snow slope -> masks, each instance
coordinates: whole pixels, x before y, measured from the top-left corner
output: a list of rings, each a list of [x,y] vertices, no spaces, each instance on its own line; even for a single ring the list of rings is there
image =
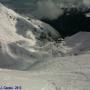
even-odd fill
[[[50,57],[47,61],[41,62],[37,65],[31,68],[32,69],[28,72],[26,71],[20,72],[22,71],[6,70],[1,69],[0,72],[0,85],[8,86],[12,86],[14,87],[16,85],[20,85],[22,88],[22,90],[89,90],[90,88],[90,55],[79,55],[81,56],[65,57],[61,58],[61,57],[55,59],[51,58]]]
[[[50,46],[53,42],[59,38],[61,39],[61,38],[58,32],[50,26],[49,25],[42,22],[38,20],[34,19],[27,20],[27,19],[21,16],[10,9],[9,9],[5,7],[1,4],[0,5],[0,45],[1,49],[0,51],[0,55],[2,58],[0,60],[0,67],[16,69],[22,69],[22,70],[26,68],[32,64],[39,60],[42,60],[43,57],[47,57],[49,53],[49,49],[47,48],[48,44]],[[44,47],[48,49],[46,50],[44,50]]]
[[[70,37],[65,38],[66,45],[71,48],[70,53],[70,54],[74,55],[85,54],[90,54],[90,32],[80,32]]]

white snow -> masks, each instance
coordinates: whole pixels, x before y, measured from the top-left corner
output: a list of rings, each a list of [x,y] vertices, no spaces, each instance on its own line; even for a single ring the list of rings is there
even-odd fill
[[[67,57],[61,58],[62,57],[58,58],[55,59],[51,58],[50,58],[47,60],[43,62],[41,62],[35,66],[33,66],[30,70],[30,71],[26,72],[28,71],[17,71],[7,70],[1,69],[0,72],[0,85],[9,86],[21,85],[22,86],[22,90],[29,90],[27,89],[34,90],[89,90],[90,88],[90,66],[89,68],[90,62],[90,55],[80,55],[82,56]]]
[[[73,54],[77,54],[75,55],[81,54],[85,54],[90,53],[90,32],[80,32],[70,37],[65,38],[66,45],[71,48],[71,49],[70,53]]]
[[[90,33],[88,32],[80,32],[70,37],[65,38],[65,40],[61,42],[56,42],[54,41],[61,38],[57,31],[50,26],[38,20],[30,18],[30,20],[28,20],[13,11],[12,10],[5,7],[1,4],[0,5],[0,69],[0,86],[9,86],[13,87],[18,86],[18,85],[22,87],[22,90],[90,90],[90,42],[89,37],[90,39]],[[74,55],[79,55],[77,56]]]

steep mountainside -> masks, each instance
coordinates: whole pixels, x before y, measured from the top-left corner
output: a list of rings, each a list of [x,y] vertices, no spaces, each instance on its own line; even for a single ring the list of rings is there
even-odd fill
[[[29,20],[21,16],[10,9],[9,9],[5,7],[1,4],[0,5],[0,45],[1,49],[0,54],[1,52],[0,56],[2,57],[0,60],[0,67],[6,67],[10,66],[18,68],[18,67],[19,66],[23,67],[21,66],[26,63],[27,63],[26,65],[31,63],[31,64],[35,62],[38,59],[42,58],[44,56],[48,56],[49,52],[50,54],[48,47],[46,46],[50,45],[48,46],[52,45],[52,43],[56,40],[61,39],[60,35],[57,31],[47,24],[44,23],[38,20],[30,18],[32,19]],[[36,59],[34,60],[28,60],[31,58]],[[23,64],[21,65],[19,65],[21,62]],[[16,67],[15,65],[19,64]],[[7,60],[8,58],[8,62]]]

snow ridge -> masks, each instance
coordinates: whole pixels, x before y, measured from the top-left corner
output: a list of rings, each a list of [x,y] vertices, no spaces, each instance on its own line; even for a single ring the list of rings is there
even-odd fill
[[[29,64],[29,66],[34,63],[38,60],[42,60],[43,57],[47,57],[49,53],[49,51],[47,48],[48,51],[45,51],[43,47],[47,47],[46,48],[48,47],[46,46],[50,44],[59,38],[61,39],[61,37],[57,31],[53,28],[47,24],[44,23],[38,20],[30,18],[32,19],[29,20],[27,19],[14,12],[13,10],[7,8],[1,4],[0,5],[0,43],[1,51],[0,51],[2,59],[6,61],[4,61],[0,60],[0,64],[1,68],[3,66],[8,67],[9,65],[14,66],[13,68],[18,68],[19,66],[23,67],[22,66],[24,67],[25,64],[26,68]],[[15,65],[16,65],[18,64],[18,66],[17,67],[13,65],[15,64],[14,63],[16,63]],[[10,63],[8,63],[9,61],[10,60]],[[9,59],[12,59],[12,62],[11,60]],[[22,64],[20,65],[19,65],[20,63]]]

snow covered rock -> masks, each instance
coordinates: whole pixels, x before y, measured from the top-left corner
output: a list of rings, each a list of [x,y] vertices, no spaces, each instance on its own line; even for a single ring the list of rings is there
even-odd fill
[[[38,20],[30,18],[32,19],[29,20],[27,19],[14,12],[13,10],[7,8],[1,4],[0,5],[0,57],[1,55],[0,62],[0,67],[11,68],[12,66],[12,70],[14,68],[18,68],[23,70],[24,68],[22,67],[27,67],[36,62],[38,58],[40,60],[41,60],[43,56],[48,56],[47,51],[40,50],[43,48],[41,47],[43,47],[49,43],[55,40],[58,40],[59,37],[61,39],[60,35],[57,31],[47,24],[44,23]]]
[[[16,33],[18,36],[18,34],[27,39],[33,40],[33,43],[36,39],[36,42],[39,38],[39,40],[44,39],[42,40],[49,39],[47,40],[54,39],[58,39],[60,36],[58,32],[50,26],[49,25],[42,22],[38,20],[32,19],[31,17],[31,20],[28,20],[21,16],[16,13],[10,9],[9,9],[5,7],[1,4],[0,5],[0,15],[1,13],[0,18],[1,22],[0,25],[2,25],[2,28],[7,29],[6,32]],[[5,30],[3,30],[4,33]]]

